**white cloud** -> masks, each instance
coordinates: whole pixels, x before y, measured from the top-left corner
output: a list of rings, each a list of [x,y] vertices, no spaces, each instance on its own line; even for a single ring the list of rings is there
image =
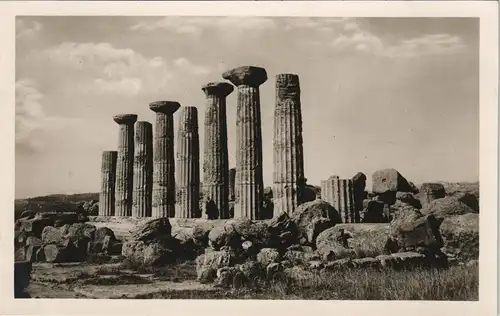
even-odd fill
[[[340,35],[331,43],[332,47],[338,50],[354,50],[359,52],[368,53],[376,56],[394,58],[410,58],[428,55],[443,55],[457,53],[463,50],[465,47],[463,40],[458,36],[447,34],[427,34],[417,37],[406,39],[402,39],[392,43],[387,42],[381,37],[369,31],[367,27],[360,21],[348,20],[344,25]]]
[[[222,35],[231,38],[235,36],[239,36],[242,32],[253,31],[258,33],[263,31],[275,29],[276,27],[274,20],[269,18],[261,17],[191,17],[171,16],[156,20],[149,19],[131,26],[130,29],[134,31],[144,31],[149,32],[158,30],[167,31],[180,34],[188,34],[196,36],[200,36],[206,29],[216,29]]]
[[[60,128],[76,122],[77,120],[70,118],[65,118],[46,115],[43,105],[45,95],[38,90],[34,81],[30,79],[23,78],[17,81],[15,85],[16,98],[15,101],[16,105],[15,130],[16,146],[33,151],[41,149],[44,145],[42,133],[46,131]]]
[[[161,91],[171,84],[175,77],[176,71],[193,75],[207,75],[211,68],[196,64],[183,57],[170,62],[161,57],[149,58],[131,49],[116,48],[108,43],[66,43],[44,50],[43,55],[54,63],[86,73],[86,79],[79,84],[80,89],[85,93],[118,94],[130,97],[143,93],[156,92]]]
[[[41,31],[43,27],[41,23],[36,21],[27,21],[21,18],[17,18],[16,21],[16,37],[19,38],[31,38]]]

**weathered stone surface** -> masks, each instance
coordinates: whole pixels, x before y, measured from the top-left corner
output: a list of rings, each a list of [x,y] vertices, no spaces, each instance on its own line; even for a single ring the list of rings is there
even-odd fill
[[[173,101],[157,101],[149,104],[150,109],[156,113],[156,120],[154,132],[153,184],[152,213],[152,217],[175,217],[175,167],[174,144],[174,126],[173,115],[180,107],[180,103]]]
[[[422,207],[421,203],[412,193],[406,192],[397,192],[396,195],[396,200],[410,205],[414,207],[419,209]]]
[[[44,250],[45,260],[47,262],[57,263],[77,261],[74,258],[75,247],[72,243],[68,243],[65,245],[56,245],[54,244],[44,245],[43,250]]]
[[[348,179],[341,179],[337,176],[331,176],[328,180],[322,181],[321,184],[322,199],[329,203],[338,211],[341,216],[344,223],[354,223],[359,218],[359,214],[355,214],[354,196],[353,185],[352,180]]]
[[[427,215],[413,221],[405,223],[398,227],[398,232],[397,239],[401,249],[405,251],[412,251],[419,247],[422,247],[436,251],[440,249],[443,245],[443,240],[439,231],[440,221],[432,215]]]
[[[241,248],[241,236],[230,226],[226,226],[224,227],[216,227],[211,230],[208,236],[209,244],[213,249],[218,250],[225,246],[232,248]]]
[[[26,236],[32,236],[41,237],[43,229],[47,226],[52,226],[54,222],[52,218],[40,218],[34,217],[36,218],[22,218],[17,220],[15,224],[16,230],[22,233],[26,234]]]
[[[445,189],[442,183],[423,183],[419,191],[420,198],[422,205],[426,205],[432,201],[436,199],[444,198],[446,195]]]
[[[162,244],[155,242],[148,245],[144,250],[144,255],[143,253],[144,261],[144,266],[158,266],[174,261],[174,255],[172,250],[167,248]]]
[[[473,213],[479,213],[479,202],[478,193],[477,195],[466,192],[459,192],[453,195],[453,197],[454,197],[459,201],[469,206],[473,211]]]
[[[230,227],[236,231],[241,238],[251,241],[255,247],[259,249],[264,247],[277,246],[277,240],[273,237],[276,237],[271,232],[268,226],[265,222],[257,221],[257,222],[247,219],[239,219],[226,224],[226,229],[231,231]]]
[[[246,261],[238,266],[239,269],[248,280],[254,280],[258,278],[262,278],[265,274],[265,270],[264,269],[258,262],[254,261]]]
[[[229,173],[228,156],[227,131],[226,106],[226,97],[234,90],[233,86],[228,83],[222,82],[213,82],[205,85],[202,88],[206,96],[205,127],[204,151],[204,157],[203,168],[204,172],[203,183],[203,194],[204,198],[209,198],[214,204],[214,217],[224,219],[230,218],[228,200],[234,200],[234,183],[235,169]],[[202,217],[208,217],[207,214],[202,214]]]
[[[197,266],[196,267],[197,274],[200,281],[204,279],[206,280],[212,278],[211,282],[216,276],[217,269],[234,266],[236,262],[236,257],[234,253],[227,250],[221,251],[216,251],[204,254],[197,257],[196,262]]]
[[[284,259],[289,261],[294,265],[301,265],[305,263],[306,262],[305,253],[301,251],[293,250],[289,250],[285,252],[283,256]]]
[[[210,232],[214,227],[213,223],[207,222],[203,222],[205,223],[199,223],[194,226],[193,226],[191,234],[196,245],[204,246],[208,246],[208,237]]]
[[[344,255],[355,256],[364,256],[369,255],[368,251],[379,254],[384,252],[383,251],[390,229],[388,224],[339,224],[334,227],[326,230],[319,234],[316,240],[316,245],[317,251],[325,257],[336,258]],[[331,252],[335,253],[332,256]]]
[[[373,173],[372,178],[372,192],[376,194],[382,194],[388,192],[398,192],[396,191],[405,192],[413,192],[409,185],[407,181],[397,170],[393,169],[382,169],[384,170],[379,170]]]
[[[118,151],[103,151],[101,161],[101,186],[99,198],[99,216],[115,216],[115,189],[116,177],[117,157]]]
[[[60,244],[62,240],[62,234],[60,229],[52,227],[53,226],[46,226],[42,232],[42,239],[41,239],[44,244]]]
[[[291,214],[295,208],[303,202],[303,196],[305,184],[304,171],[302,125],[302,121],[299,77],[295,74],[278,74],[276,77],[276,101],[274,115],[274,141],[273,145],[274,151],[273,158],[274,164],[273,183],[274,197],[273,195],[274,217],[282,213],[287,213]]]
[[[259,86],[267,80],[267,74],[264,68],[249,66],[243,66],[228,71],[223,74],[223,78],[229,80],[238,87],[238,99],[236,124],[237,128],[237,144],[236,157],[237,167],[235,188],[236,192],[234,218],[262,219],[261,215],[263,196],[262,141]]]
[[[385,255],[377,256],[375,259],[379,261],[381,267],[386,268],[401,269],[405,269],[419,267],[427,265],[428,261],[425,255],[419,253],[413,252],[400,252],[402,253],[397,253],[389,255]]]
[[[446,196],[446,197],[434,200],[429,203],[421,210],[422,214],[432,214],[441,219],[445,218],[449,216],[459,215],[463,215],[469,213],[476,213],[475,210],[470,207],[466,204],[457,199],[457,197],[453,196]]]
[[[337,211],[327,202],[320,200],[316,200],[314,201],[305,203],[300,205],[293,213],[291,217],[291,220],[297,228],[299,241],[303,244],[314,244],[314,240],[309,240],[307,236],[313,236],[320,233],[319,229],[312,233],[307,233],[315,228],[320,228],[310,224],[316,219],[325,218],[331,222],[331,226],[342,222],[341,218]],[[329,225],[324,225],[324,220],[321,227],[326,227]]]
[[[353,176],[352,181],[354,205],[354,222],[358,223],[362,220],[360,218],[363,210],[363,199],[367,198],[367,194],[365,190],[366,186],[366,176],[363,172],[359,172]]]
[[[196,107],[191,106],[181,107],[179,114],[179,127],[177,135],[177,139],[176,180],[177,184],[176,193],[176,218],[197,218],[201,217],[199,205],[200,189],[199,151],[198,118],[198,111]]]
[[[137,115],[133,114],[121,114],[113,117],[113,120],[119,125],[118,144],[118,148],[116,168],[115,197],[115,216],[131,216],[132,210],[133,178],[134,143],[134,125],[137,120]]]
[[[479,259],[479,214],[469,213],[467,214],[446,217],[441,224],[440,229],[441,234],[444,240],[444,252],[454,257],[458,260],[463,262],[472,259]]]
[[[143,225],[139,227],[134,231],[132,233],[132,239],[138,241],[144,241],[159,240],[166,236],[170,236],[171,234],[172,227],[168,219],[169,218],[162,217],[161,218],[153,219],[147,222]]]
[[[151,122],[139,121],[136,123],[135,144],[134,154],[133,185],[132,217],[152,217],[152,201],[153,179],[153,131]]]
[[[281,258],[280,254],[279,254],[278,250],[271,248],[262,248],[257,255],[257,262],[261,264],[264,267],[266,267],[272,263],[276,263],[280,262]]]

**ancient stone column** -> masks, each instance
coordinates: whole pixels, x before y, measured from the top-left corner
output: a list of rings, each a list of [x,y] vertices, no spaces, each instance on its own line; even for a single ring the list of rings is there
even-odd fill
[[[134,143],[134,124],[137,120],[137,115],[133,114],[124,114],[114,116],[114,121],[119,124],[118,148],[116,172],[115,197],[115,216],[131,216],[132,210],[133,178]]]
[[[229,210],[228,206],[229,196],[228,152],[227,135],[226,102],[226,98],[234,89],[231,84],[224,82],[207,83],[202,88],[206,96],[205,129],[203,171],[204,169],[203,184],[204,198],[207,203],[210,202],[214,206],[209,211],[214,213],[214,218],[225,219],[229,218]],[[202,217],[207,219],[209,214],[203,212]]]
[[[303,156],[302,121],[301,109],[299,77],[295,74],[278,74],[276,77],[276,101],[274,115],[274,150],[273,154],[274,166],[273,180],[274,210],[274,216],[284,213],[291,214],[296,207],[303,202],[302,199],[305,183],[304,177]]]
[[[359,172],[353,176],[352,181],[353,190],[354,208],[354,212],[355,222],[358,223],[360,222],[360,215],[363,210],[363,200],[368,197],[365,190],[366,184],[366,175],[361,172]]]
[[[352,223],[359,222],[359,215],[360,214],[356,215],[354,207],[354,202],[353,185],[351,179],[341,179],[337,176],[332,176],[327,180],[321,181],[322,199],[329,203],[338,211],[342,218],[344,223]]]
[[[117,155],[117,151],[102,151],[101,174],[101,188],[99,198],[99,216],[115,216],[115,187],[116,171]]]
[[[235,185],[236,195],[234,213],[234,218],[261,219],[261,213],[263,197],[262,143],[261,120],[260,99],[259,86],[267,80],[267,74],[264,68],[249,66],[243,66],[225,72],[222,76],[223,78],[231,81],[237,87],[238,93],[236,127],[237,146],[236,159],[236,174]]]
[[[181,107],[179,114],[179,125],[177,139],[177,154],[176,177],[177,186],[176,193],[176,218],[198,218],[201,216],[199,204],[200,186],[199,146],[198,123],[198,112],[196,107],[191,106]]]
[[[153,175],[153,137],[152,124],[144,121],[139,121],[136,123],[134,167],[134,180],[133,201],[132,216],[137,217],[152,217],[152,197]]]
[[[175,217],[175,170],[173,114],[180,108],[180,103],[173,101],[158,101],[150,104],[149,106],[152,111],[156,112],[156,119],[154,135],[153,184],[152,217]]]
[[[235,199],[235,186],[236,170],[235,168],[231,168],[230,170],[229,168],[229,199],[230,201],[234,201]]]

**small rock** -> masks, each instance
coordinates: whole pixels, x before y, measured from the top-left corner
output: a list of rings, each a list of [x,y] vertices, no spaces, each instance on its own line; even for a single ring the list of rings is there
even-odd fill
[[[272,263],[276,263],[280,261],[280,256],[279,252],[275,249],[271,248],[262,248],[257,255],[257,262],[261,264],[264,268],[265,267]]]

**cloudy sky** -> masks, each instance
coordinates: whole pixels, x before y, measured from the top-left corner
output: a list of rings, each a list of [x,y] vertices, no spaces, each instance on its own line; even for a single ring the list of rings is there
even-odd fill
[[[241,65],[254,65],[266,68],[269,80],[261,86],[261,96],[265,185],[272,185],[272,139],[275,74],[291,72],[301,77],[305,171],[309,183],[316,184],[331,175],[350,177],[360,170],[369,176],[379,168],[396,168],[408,179],[417,183],[434,180],[453,181],[477,181],[479,172],[479,58],[478,19],[432,18],[303,18],[227,17],[221,18],[187,17],[16,17],[16,198],[56,193],[98,192],[100,184],[100,166],[101,150],[116,150],[118,129],[111,116],[121,113],[137,113],[140,120],[154,121],[154,113],[147,108],[150,101],[171,100],[199,108],[200,137],[203,141],[204,95],[200,88],[204,83],[223,80],[221,74],[224,70]],[[234,167],[236,96],[234,92],[228,98],[228,121],[230,164]]]

